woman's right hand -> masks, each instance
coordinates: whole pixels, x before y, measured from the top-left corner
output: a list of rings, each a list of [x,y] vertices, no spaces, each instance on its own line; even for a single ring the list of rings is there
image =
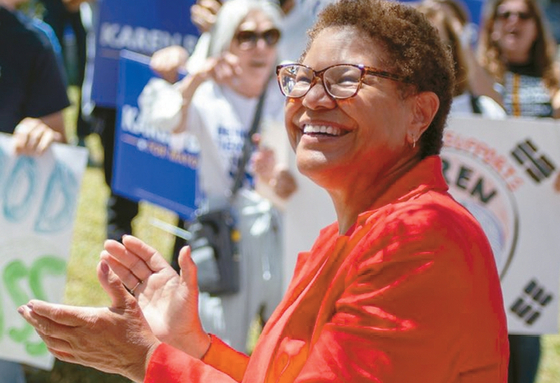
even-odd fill
[[[216,21],[216,16],[218,12],[221,7],[221,2],[218,0],[197,0],[196,4],[193,5],[190,10],[191,12],[191,20],[194,25],[198,28],[201,33],[208,32],[212,27]]]
[[[218,57],[207,59],[200,72],[206,78],[210,77],[217,83],[231,86],[237,77],[241,75],[242,71],[239,62],[239,58],[235,55],[229,52],[226,52]]]
[[[177,83],[177,88],[181,93],[183,97],[183,107],[187,109],[191,102],[195,92],[202,83],[210,78],[219,84],[231,85],[235,80],[235,78],[241,74],[241,70],[238,57],[228,52],[218,57],[212,58],[208,58],[200,68],[195,72],[191,73],[187,76]]]
[[[101,259],[106,261],[128,289],[134,294],[150,327],[159,340],[185,352],[193,357],[200,358],[205,354],[210,345],[210,338],[203,330],[198,311],[198,291],[196,267],[190,255],[190,248],[185,247],[180,251],[179,262],[182,271],[179,276],[157,251],[136,237],[125,235],[122,240],[122,244],[113,240],[106,240],[105,249],[101,254]]]
[[[178,78],[179,69],[185,68],[189,55],[186,49],[180,46],[169,46],[155,52],[150,59],[150,68],[160,75],[162,78],[171,83],[175,83]]]

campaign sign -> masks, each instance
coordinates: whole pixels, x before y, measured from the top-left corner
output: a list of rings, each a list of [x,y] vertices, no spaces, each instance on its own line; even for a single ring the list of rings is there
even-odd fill
[[[22,362],[44,369],[51,369],[54,359],[32,327],[17,312],[17,308],[34,298],[51,302],[62,302],[66,278],[66,267],[70,254],[70,247],[81,181],[87,162],[87,149],[55,144],[41,157],[15,156],[13,152],[13,139],[11,135],[0,134],[0,359]]]
[[[552,120],[520,119],[494,120],[472,117],[472,118],[451,118],[444,134],[444,148],[441,155],[443,160],[443,172],[450,189],[450,193],[474,215],[485,231],[493,250],[502,285],[509,332],[519,334],[541,334],[558,332],[558,298],[560,270],[560,237],[557,232],[560,225],[560,191],[555,190],[555,183],[560,175],[560,125]]]
[[[152,109],[153,104],[145,102],[139,107],[139,100],[145,89],[157,77],[149,66],[149,58],[132,52],[123,51],[119,68],[119,81],[117,109],[117,124],[115,138],[115,147],[112,191],[135,201],[147,201],[168,209],[188,220],[193,219],[198,200],[197,170],[198,164],[198,153],[194,137],[173,135],[167,130],[163,130],[153,125],[144,117],[148,109]],[[178,138],[184,141],[178,146],[174,140]]]
[[[124,49],[151,56],[155,52],[168,46],[175,45],[184,46],[191,54],[194,49],[199,33],[195,26],[190,22],[190,8],[196,0],[97,0],[99,17],[95,30],[95,50],[91,98],[98,106],[116,107],[119,52]]]

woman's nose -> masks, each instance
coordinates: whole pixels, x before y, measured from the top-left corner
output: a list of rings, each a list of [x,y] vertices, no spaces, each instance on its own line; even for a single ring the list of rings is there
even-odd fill
[[[323,84],[322,80],[318,79],[312,86],[304,97],[302,103],[304,107],[311,109],[327,108],[330,109],[336,107],[336,102],[327,92]]]

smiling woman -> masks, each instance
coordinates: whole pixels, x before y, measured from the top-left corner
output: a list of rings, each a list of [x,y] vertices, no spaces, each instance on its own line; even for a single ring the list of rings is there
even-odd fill
[[[125,375],[137,381],[152,382],[356,382],[505,383],[507,379],[508,344],[501,289],[491,248],[478,222],[448,194],[438,153],[454,86],[451,59],[433,26],[416,10],[402,3],[379,0],[340,0],[326,8],[310,33],[310,43],[299,64],[278,68],[278,82],[287,99],[285,108],[286,128],[300,170],[329,193],[337,214],[337,221],[322,230],[311,250],[300,254],[292,280],[283,299],[266,324],[251,356],[242,355],[202,329],[198,312],[197,270],[186,247],[180,256],[181,275],[176,274],[155,249],[129,235],[120,243],[107,240],[98,270],[100,282],[113,299],[111,310],[59,306],[36,301],[20,308],[21,314],[36,328],[56,357]],[[122,285],[132,287],[143,280],[131,296]]]

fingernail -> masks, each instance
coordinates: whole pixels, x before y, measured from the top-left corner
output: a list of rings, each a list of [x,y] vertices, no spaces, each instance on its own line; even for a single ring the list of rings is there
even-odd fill
[[[109,270],[109,268],[106,262],[102,261],[101,262],[100,267],[103,274],[107,274]]]
[[[21,307],[18,307],[17,312],[22,315],[24,311],[25,311],[23,306],[19,306]]]
[[[26,306],[28,307],[31,312],[33,309],[33,304],[32,303],[28,303]]]

